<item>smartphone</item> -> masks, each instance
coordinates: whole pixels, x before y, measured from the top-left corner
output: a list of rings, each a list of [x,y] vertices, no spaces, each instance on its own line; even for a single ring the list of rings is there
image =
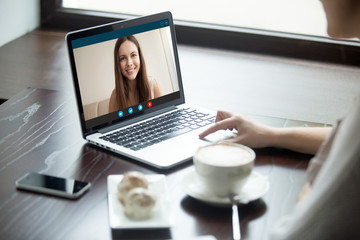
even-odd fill
[[[50,195],[67,198],[74,199],[78,198],[88,190],[91,188],[91,184],[87,182],[78,181],[73,179],[68,179],[36,173],[28,173],[16,181],[16,188],[18,189],[47,194]]]

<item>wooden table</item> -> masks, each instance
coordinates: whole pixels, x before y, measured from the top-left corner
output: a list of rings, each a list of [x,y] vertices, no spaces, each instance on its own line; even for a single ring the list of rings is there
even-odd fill
[[[89,145],[81,138],[80,128],[76,113],[74,98],[72,94],[62,91],[29,88],[21,92],[0,106],[0,235],[2,239],[168,239],[190,239],[195,236],[212,235],[221,240],[232,239],[231,208],[215,207],[207,205],[186,195],[181,188],[180,184],[185,174],[194,169],[191,162],[170,171],[162,172],[134,162],[130,159],[104,151]],[[121,174],[134,169],[149,174],[165,174],[171,202],[171,211],[175,220],[175,225],[169,229],[155,230],[111,231],[108,218],[107,191],[107,176],[111,174]],[[261,199],[250,204],[239,207],[243,239],[267,239],[268,233],[277,219],[293,210],[297,195],[306,179],[305,169],[311,156],[278,149],[256,149],[257,156],[255,170],[267,176],[271,185],[269,192]],[[15,190],[15,181],[28,172],[38,172],[92,182],[92,189],[77,201],[68,200]]]
[[[35,30],[0,47],[0,99],[7,100],[28,87],[44,88],[49,89],[71,91],[72,87],[70,66],[65,43],[65,32],[59,32]]]

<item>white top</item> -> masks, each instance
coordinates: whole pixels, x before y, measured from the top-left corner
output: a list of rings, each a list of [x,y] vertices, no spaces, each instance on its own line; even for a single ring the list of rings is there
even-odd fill
[[[274,226],[270,235],[271,239],[278,240],[289,239],[293,240],[300,239],[360,239],[360,129],[360,93],[352,110],[345,119],[339,121],[317,154],[311,161],[308,170],[308,179],[312,184],[312,189],[307,198],[297,205],[293,213],[280,219]]]

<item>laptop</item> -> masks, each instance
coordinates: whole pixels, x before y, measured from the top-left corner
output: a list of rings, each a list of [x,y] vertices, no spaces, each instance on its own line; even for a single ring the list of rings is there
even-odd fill
[[[172,16],[170,12],[165,12],[157,14],[121,21],[67,33],[66,40],[69,54],[78,111],[83,137],[90,143],[131,158],[159,169],[168,169],[190,160],[198,147],[217,141],[223,137],[218,136],[212,139],[199,140],[198,134],[215,122],[215,115],[213,111],[185,104],[185,99],[178,56],[175,32]]]

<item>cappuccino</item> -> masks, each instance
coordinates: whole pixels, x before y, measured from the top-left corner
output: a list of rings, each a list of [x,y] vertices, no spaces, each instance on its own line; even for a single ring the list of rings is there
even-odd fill
[[[212,145],[204,147],[199,149],[195,157],[200,161],[211,165],[228,167],[229,166],[236,166],[240,165],[245,164],[253,160],[254,157],[252,152],[246,148],[241,145],[219,144],[215,144],[217,145]]]
[[[193,158],[196,172],[199,180],[209,194],[212,194],[223,197],[229,196],[229,194],[239,194],[244,184],[245,184],[251,173],[254,165],[255,156],[255,152],[251,149],[243,145],[237,144],[228,144],[224,143],[222,144],[216,144],[200,147],[196,152]]]

